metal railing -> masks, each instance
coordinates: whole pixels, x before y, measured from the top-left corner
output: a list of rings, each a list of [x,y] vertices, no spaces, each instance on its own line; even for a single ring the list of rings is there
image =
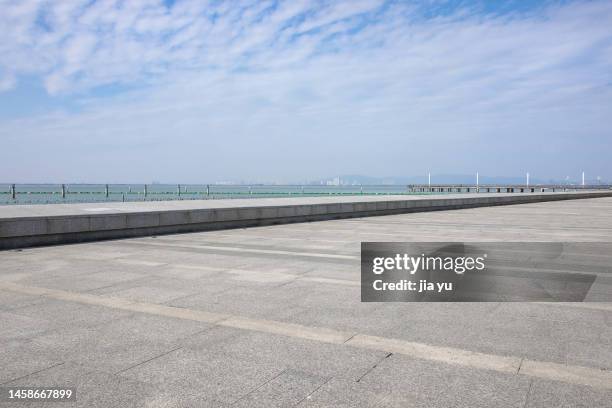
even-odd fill
[[[309,196],[354,195],[383,195],[416,194],[408,191],[406,186],[341,186],[307,185],[267,185],[181,184],[172,185],[162,184],[62,184],[55,185],[46,184],[0,184],[0,204],[18,204],[86,202],[149,201],[203,199]]]
[[[612,189],[611,185],[504,185],[484,184],[478,185],[452,184],[372,185],[270,185],[182,184],[171,185],[165,184],[0,184],[0,204],[34,204],[57,203],[96,202],[185,200],[195,199],[248,198],[308,196],[369,195],[404,195],[427,194],[478,193],[525,193],[594,190]]]

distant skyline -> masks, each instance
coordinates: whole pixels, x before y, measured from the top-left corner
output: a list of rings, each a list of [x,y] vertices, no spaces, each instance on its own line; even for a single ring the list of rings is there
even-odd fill
[[[612,1],[604,1],[347,1],[94,1],[0,0],[0,182],[31,183],[127,183],[159,181],[189,183],[249,180],[285,182],[329,178],[333,175],[356,174],[372,177],[423,177],[427,174],[473,174],[520,177],[527,172],[542,180],[579,179],[583,170],[589,179],[612,180]]]

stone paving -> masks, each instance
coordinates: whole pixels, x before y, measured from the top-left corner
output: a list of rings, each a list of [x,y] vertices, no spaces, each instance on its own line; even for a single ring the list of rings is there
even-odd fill
[[[289,407],[610,407],[612,399],[612,303],[360,303],[360,241],[552,241],[612,242],[612,197],[398,215],[137,238],[0,252],[0,386],[68,386],[77,388],[77,401],[51,404],[0,402],[0,406],[117,407]],[[609,288],[612,283],[604,272],[597,277],[599,287]],[[601,253],[602,259],[612,266],[612,253]]]

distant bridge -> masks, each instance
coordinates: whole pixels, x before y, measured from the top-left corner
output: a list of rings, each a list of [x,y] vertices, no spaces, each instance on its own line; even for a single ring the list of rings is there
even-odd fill
[[[408,191],[412,193],[507,193],[520,193],[553,192],[588,191],[612,190],[612,185],[571,185],[549,184],[536,184],[532,185],[520,184],[480,184],[478,185],[472,184],[412,184],[407,186]]]

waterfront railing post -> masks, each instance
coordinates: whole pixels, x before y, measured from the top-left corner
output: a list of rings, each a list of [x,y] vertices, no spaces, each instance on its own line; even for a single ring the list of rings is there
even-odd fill
[[[181,195],[181,185],[179,184],[177,186],[177,190],[178,196],[180,199]]]
[[[15,184],[12,184],[10,190],[12,199],[15,200],[16,198],[16,191]]]
[[[209,196],[210,194],[210,187],[208,184],[206,187],[206,195]]]
[[[144,199],[146,200],[148,193],[147,189],[147,185],[145,183],[144,188]]]
[[[109,186],[107,183],[105,186],[105,197],[108,198],[109,196]]]
[[[65,184],[62,184],[61,187],[61,193],[62,199],[65,199],[66,195],[66,189]]]

